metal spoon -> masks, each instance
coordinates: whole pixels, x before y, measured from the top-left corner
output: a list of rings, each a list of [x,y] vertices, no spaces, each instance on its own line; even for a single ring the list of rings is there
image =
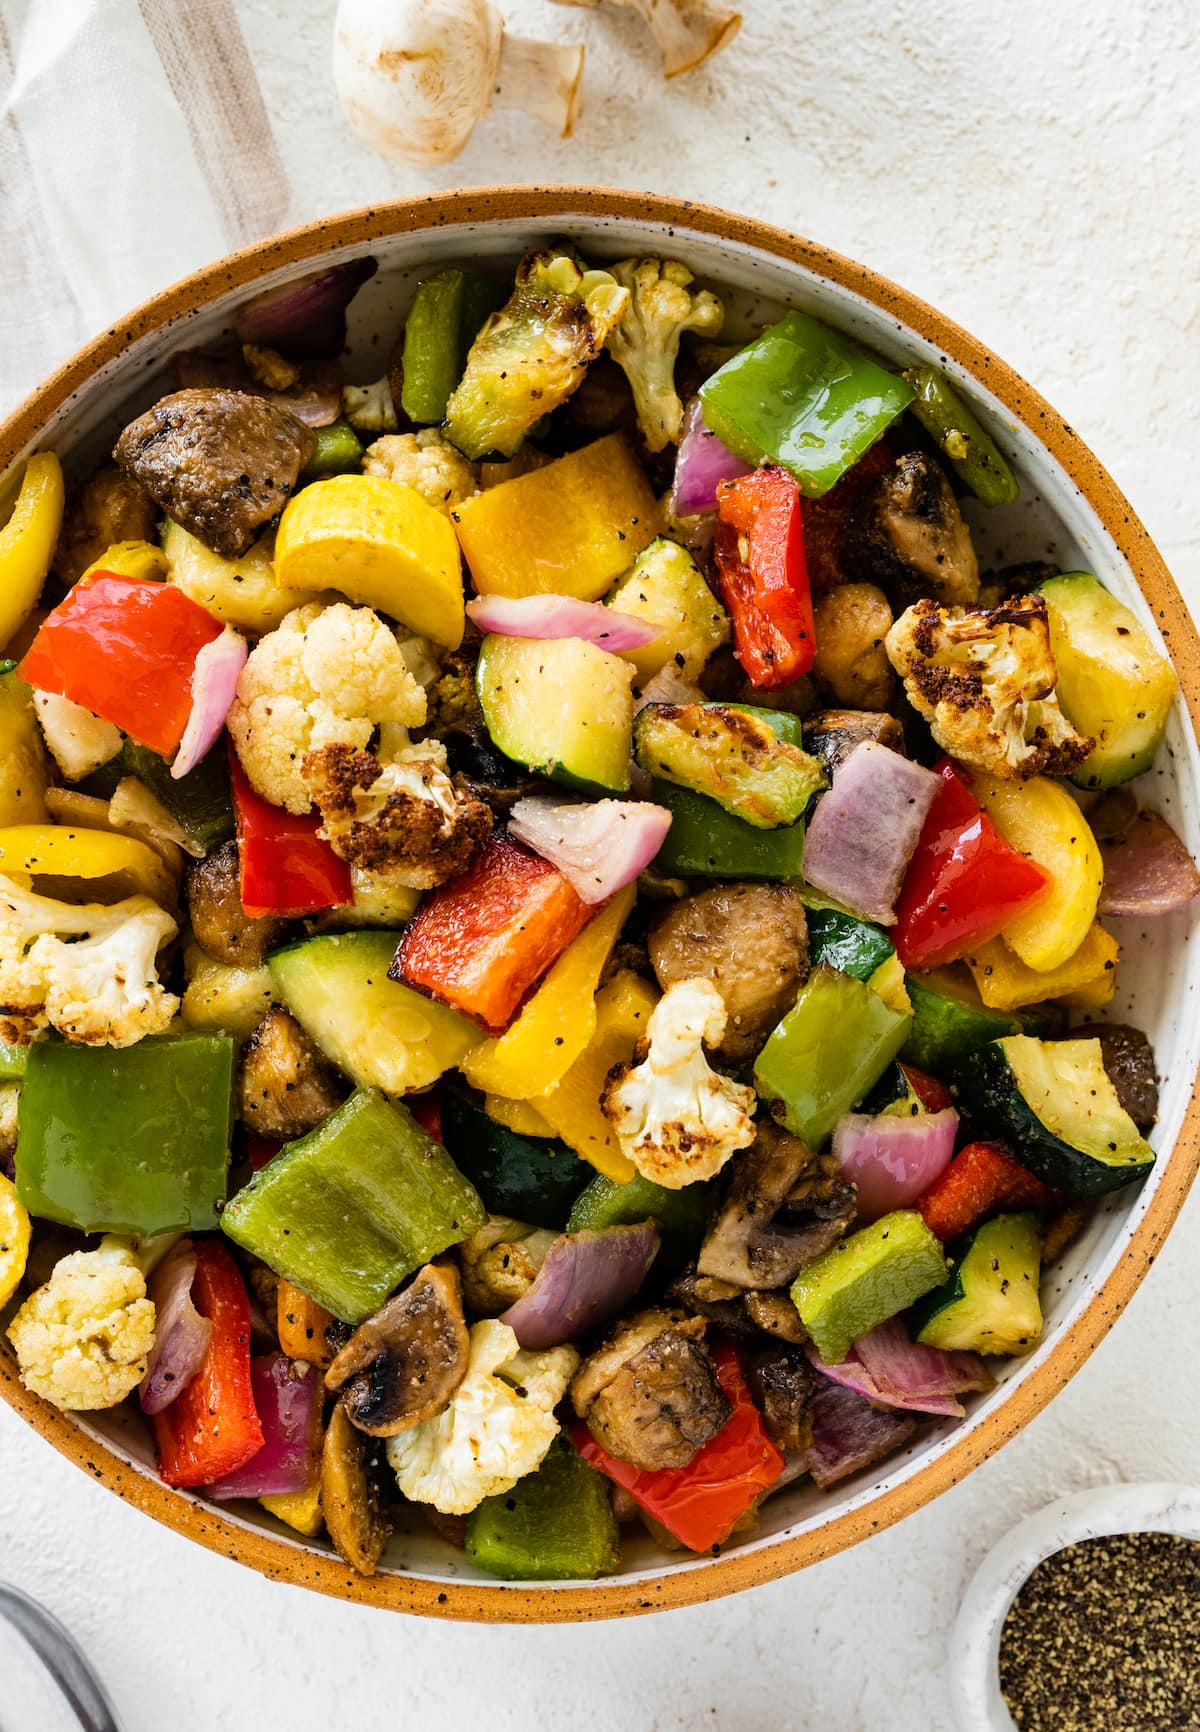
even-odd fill
[[[0,1616],[15,1628],[42,1663],[75,1715],[83,1732],[122,1732],[106,1692],[72,1635],[46,1608],[20,1590],[8,1584],[0,1583]]]

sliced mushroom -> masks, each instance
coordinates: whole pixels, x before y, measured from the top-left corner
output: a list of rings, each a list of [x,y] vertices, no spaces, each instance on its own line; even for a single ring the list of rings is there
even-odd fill
[[[800,1346],[809,1338],[795,1305],[786,1289],[760,1291],[754,1290],[744,1293],[745,1312],[760,1330],[783,1341]]]
[[[895,690],[895,677],[883,642],[894,621],[893,612],[883,591],[874,584],[859,582],[840,585],[819,595],[814,601],[814,628],[815,650],[811,676],[822,696],[830,702],[882,712],[891,704]]]
[[[926,595],[945,606],[972,606],[979,597],[979,568],[971,536],[944,471],[928,453],[917,451],[903,454],[857,506],[843,546],[843,560],[854,575],[881,588],[898,610]]]
[[[1126,1024],[1108,1024],[1074,1031],[1075,1035],[1093,1035],[1099,1040],[1104,1067],[1115,1088],[1120,1104],[1142,1132],[1153,1126],[1157,1118],[1159,1093],[1155,1057],[1149,1041],[1142,1031]]]
[[[272,1006],[258,1026],[244,1050],[240,1092],[240,1116],[251,1131],[262,1136],[287,1139],[299,1138],[325,1119],[341,1104],[346,1092],[332,1068],[296,1020],[279,1006]]]
[[[469,1338],[462,1305],[461,1284],[457,1269],[447,1265],[426,1265],[411,1283],[357,1328],[332,1361],[325,1375],[326,1389],[342,1393],[341,1406],[357,1429],[375,1437],[394,1436],[444,1411],[466,1373],[469,1357]]]
[[[380,1507],[378,1492],[371,1473],[368,1453],[371,1446],[352,1424],[339,1403],[332,1410],[323,1445],[321,1471],[321,1506],[329,1536],[339,1554],[363,1575],[373,1574],[391,1529]]]
[[[804,749],[818,759],[829,778],[855,747],[864,741],[876,742],[905,755],[904,731],[897,718],[885,712],[831,708],[812,712],[803,722]]]
[[[761,1122],[753,1145],[730,1161],[723,1199],[704,1239],[697,1262],[699,1272],[747,1289],[774,1289],[788,1284],[802,1268],[834,1244],[856,1216],[856,1190],[839,1179],[832,1157],[816,1158],[806,1144],[773,1122]]]
[[[802,1348],[779,1342],[763,1348],[746,1362],[746,1375],[751,1394],[760,1410],[768,1433],[779,1449],[787,1452],[808,1449],[813,1439],[812,1398],[816,1377]]]
[[[703,1342],[706,1321],[675,1310],[659,1309],[644,1312],[620,1322],[601,1348],[582,1365],[571,1385],[573,1405],[598,1442],[611,1454],[645,1470],[686,1466],[729,1419],[731,1408]]]
[[[65,586],[72,586],[92,563],[102,557],[112,545],[124,541],[148,541],[154,539],[159,512],[144,487],[112,464],[102,465],[69,500],[52,561],[54,571]]]
[[[239,857],[236,843],[230,840],[190,867],[184,887],[194,936],[201,948],[217,961],[233,967],[252,968],[259,965],[269,950],[277,946],[292,924],[277,917],[254,917],[246,915],[241,902]]]
[[[752,1338],[757,1332],[754,1322],[747,1314],[742,1289],[730,1283],[698,1274],[695,1268],[687,1269],[671,1283],[666,1292],[667,1299],[691,1315],[702,1317],[725,1334],[738,1338]]]

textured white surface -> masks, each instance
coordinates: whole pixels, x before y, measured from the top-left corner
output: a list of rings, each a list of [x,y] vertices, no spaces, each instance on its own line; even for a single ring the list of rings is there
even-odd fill
[[[775,220],[865,261],[942,307],[1035,382],[1096,450],[1128,492],[1194,603],[1200,603],[1194,469],[1200,438],[1200,335],[1196,328],[1200,159],[1194,121],[1200,50],[1186,0],[1132,6],[1112,0],[1013,0],[1001,10],[945,0],[742,1],[747,28],[715,67],[665,89],[634,17],[507,0],[509,19],[524,33],[588,41],[587,102],[576,138],[559,144],[516,116],[488,119],[460,161],[431,175],[378,162],[343,130],[328,75],[332,5],[320,0],[244,0],[240,10],[296,193],[295,220],[376,198],[494,180],[583,180],[678,192]],[[803,1575],[724,1603],[621,1625],[525,1631],[428,1624],[349,1607],[261,1581],[124,1509],[0,1410],[0,1572],[48,1602],[101,1664],[128,1732],[158,1732],[167,1725],[227,1732],[258,1726],[306,1732],[347,1724],[457,1726],[474,1713],[502,1732],[554,1715],[600,1732],[659,1732],[674,1727],[950,1730],[945,1648],[964,1584],[983,1552],[1018,1519],[1065,1490],[1124,1479],[1200,1481],[1200,1413],[1189,1373],[1200,1234],[1198,1197],[1115,1332],[1045,1415],[967,1482],[898,1528]],[[0,1642],[0,1727],[51,1732],[53,1710]]]

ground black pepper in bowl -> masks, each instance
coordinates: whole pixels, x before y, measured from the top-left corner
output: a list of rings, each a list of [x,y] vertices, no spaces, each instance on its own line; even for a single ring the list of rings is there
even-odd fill
[[[1200,1541],[1172,1534],[1141,1532],[1082,1541],[1051,1555],[1033,1571],[1012,1604],[1001,1632],[999,1655],[1000,1691],[1020,1732],[1166,1732],[1200,1728]]]

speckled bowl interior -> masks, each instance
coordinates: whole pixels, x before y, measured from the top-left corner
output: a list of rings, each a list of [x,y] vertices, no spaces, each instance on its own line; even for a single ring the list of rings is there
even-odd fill
[[[352,305],[348,377],[361,382],[379,375],[417,280],[445,263],[468,262],[507,269],[528,246],[565,234],[592,260],[667,250],[729,296],[737,324],[747,329],[796,305],[832,322],[896,366],[927,360],[943,367],[1014,462],[1023,490],[1016,504],[993,512],[967,504],[983,567],[1036,558],[1091,571],[1131,606],[1174,657],[1182,689],[1157,766],[1140,789],[1200,854],[1200,784],[1194,726],[1200,659],[1195,631],[1159,557],[1109,477],[1052,410],[997,359],[931,309],[860,267],[779,230],[670,199],[589,189],[501,187],[359,211],[263,244],[179,284],[83,351],[0,427],[0,470],[40,445],[58,450],[70,471],[84,471],[107,452],[122,424],[169,388],[166,359],[175,348],[213,341],[252,288],[285,281],[322,263],[371,252],[381,267]],[[1125,1303],[1156,1253],[1198,1163],[1195,1082],[1200,1051],[1200,956],[1190,915],[1150,923],[1113,922],[1124,949],[1113,1016],[1138,1022],[1154,1042],[1163,1078],[1157,1166],[1144,1187],[1112,1196],[1044,1281],[1045,1334],[1027,1359],[999,1363],[996,1389],[971,1399],[966,1421],[927,1426],[904,1453],[827,1491],[797,1485],[767,1503],[760,1528],[712,1558],[670,1554],[628,1529],[620,1575],[596,1584],[503,1585],[483,1576],[417,1519],[393,1537],[376,1577],[358,1578],[320,1542],[303,1542],[253,1505],[219,1510],[158,1483],[146,1433],[125,1411],[75,1419],[58,1414],[20,1388],[5,1342],[0,1351],[0,1393],[55,1445],[123,1496],[189,1536],[280,1578],[360,1600],[443,1616],[526,1621],[612,1616],[703,1599],[777,1576],[839,1550],[918,1507],[962,1476],[1024,1424],[1070,1377]]]

